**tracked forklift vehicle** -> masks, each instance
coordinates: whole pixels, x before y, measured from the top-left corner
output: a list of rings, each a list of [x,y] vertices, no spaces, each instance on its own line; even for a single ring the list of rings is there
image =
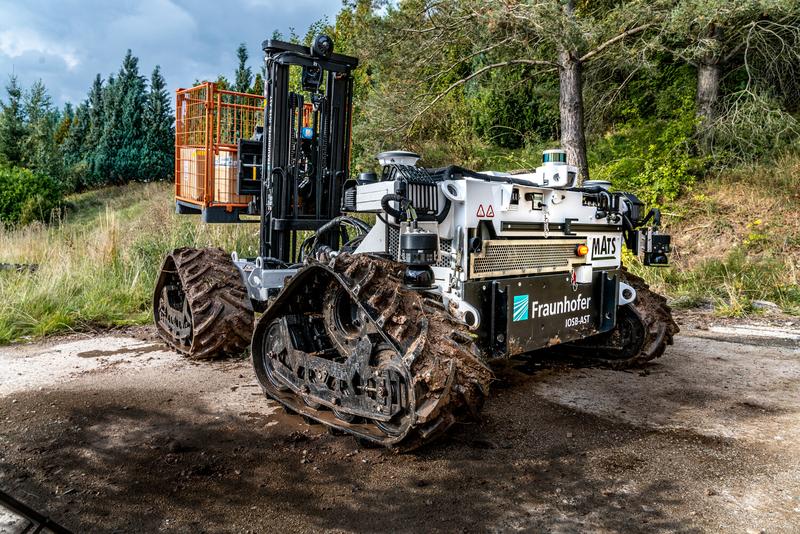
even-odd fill
[[[331,39],[319,35],[311,48],[269,39],[263,43],[266,65],[263,127],[238,140],[235,152],[237,205],[189,205],[178,195],[178,212],[201,212],[206,220],[259,223],[259,256],[247,259],[219,249],[176,249],[166,257],[154,293],[154,319],[159,333],[171,347],[191,358],[209,358],[251,350],[254,371],[265,393],[291,411],[371,442],[401,449],[414,448],[441,435],[456,421],[477,417],[492,381],[489,362],[559,347],[620,369],[660,357],[678,329],[664,300],[621,266],[623,244],[650,266],[668,263],[669,237],[658,232],[659,215],[629,193],[612,191],[606,182],[577,183],[577,173],[561,150],[545,151],[541,167],[524,173],[478,172],[455,166],[434,169],[419,166],[417,154],[399,151],[379,154],[381,172],[350,176],[349,160],[354,58],[334,53]]]

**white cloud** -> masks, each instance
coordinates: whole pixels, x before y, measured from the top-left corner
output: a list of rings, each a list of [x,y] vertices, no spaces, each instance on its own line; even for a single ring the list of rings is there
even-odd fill
[[[80,63],[77,55],[73,49],[60,43],[49,41],[33,30],[25,28],[16,28],[0,31],[0,53],[12,58],[16,58],[28,53],[36,53],[60,58],[66,65],[69,70],[75,69]]]
[[[179,38],[193,35],[197,28],[197,23],[190,12],[169,0],[140,0],[132,6],[130,11],[118,13],[108,25],[107,30],[108,38],[112,38],[117,41],[128,40],[134,48],[147,42],[156,42],[160,43],[171,38]]]
[[[342,6],[340,0],[196,0],[0,0],[0,99],[4,97],[3,83],[13,71],[24,88],[41,79],[59,105],[67,101],[78,103],[84,99],[97,72],[105,79],[119,68],[127,49],[140,59],[139,67],[142,75],[148,76],[155,65],[159,65],[171,90],[188,86],[196,79],[214,79],[221,73],[231,79],[237,64],[236,49],[243,41],[250,51],[250,66],[256,69],[262,64],[261,42],[278,29],[286,35],[291,26],[302,35],[309,24],[327,15],[331,21]]]

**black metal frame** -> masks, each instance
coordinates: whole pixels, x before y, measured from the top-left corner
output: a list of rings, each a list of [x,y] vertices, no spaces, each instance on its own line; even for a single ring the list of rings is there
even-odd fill
[[[338,54],[323,57],[315,54],[311,48],[276,40],[267,40],[262,44],[266,65],[265,96],[265,134],[261,145],[259,210],[260,216],[260,257],[278,259],[288,265],[297,261],[299,231],[315,231],[334,218],[342,214],[340,199],[344,182],[349,177],[350,135],[352,116],[353,70],[359,62],[356,58]],[[292,67],[308,70],[321,69],[321,91],[307,86],[300,92],[290,91],[290,73]],[[240,160],[251,162],[249,166],[240,167],[240,188],[244,181],[252,184],[254,141],[240,143]],[[307,94],[313,104],[312,139],[301,136],[303,112]],[[340,244],[340,233],[330,232],[321,238],[322,244],[337,250]]]
[[[20,516],[28,520],[28,525],[20,532],[35,534],[46,530],[58,534],[71,534],[71,531],[60,525],[48,517],[38,512],[29,506],[19,501],[10,495],[0,490],[0,506],[6,508],[16,515]]]

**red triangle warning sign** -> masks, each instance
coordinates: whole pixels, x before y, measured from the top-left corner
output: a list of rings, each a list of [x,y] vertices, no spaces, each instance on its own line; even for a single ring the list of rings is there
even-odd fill
[[[490,204],[486,212],[486,217],[494,217],[494,213],[493,208]]]
[[[476,215],[478,217],[485,217],[485,214],[484,209],[482,204],[480,204]]]

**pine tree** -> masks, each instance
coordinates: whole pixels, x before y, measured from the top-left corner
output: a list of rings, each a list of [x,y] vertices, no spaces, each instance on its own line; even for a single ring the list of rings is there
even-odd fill
[[[145,132],[143,126],[143,119],[145,100],[145,79],[139,74],[138,59],[128,50],[118,77],[119,95],[122,103],[120,117],[120,143],[115,160],[115,173],[123,183],[133,180],[139,180],[147,177],[142,172],[141,162],[144,145]]]
[[[17,82],[17,77],[12,75],[6,88],[8,96],[8,103],[0,103],[0,161],[12,165],[19,165],[22,160],[23,143],[26,133],[24,121],[24,113],[22,103],[22,91]]]
[[[75,111],[65,139],[62,145],[62,151],[67,165],[73,165],[79,163],[87,157],[86,148],[89,132],[91,128],[89,103],[88,100],[80,104]]]
[[[89,119],[90,127],[87,143],[87,147],[95,148],[99,143],[103,130],[103,121],[104,113],[103,96],[104,84],[100,74],[97,74],[89,93],[87,103],[87,110]]]
[[[173,118],[169,95],[166,89],[166,83],[160,71],[160,67],[156,66],[151,76],[150,84],[146,99],[143,119],[145,131],[145,140],[142,161],[145,180],[162,180],[171,176],[173,172],[174,160],[174,133]]]
[[[121,184],[142,178],[141,154],[144,143],[144,133],[142,121],[145,92],[145,79],[139,74],[138,59],[128,49],[117,77],[110,76],[103,93],[103,132],[94,156],[94,169],[103,183]]]
[[[52,100],[47,92],[46,88],[41,80],[37,80],[31,87],[25,96],[24,103],[25,111],[28,123],[33,124],[43,119],[46,115],[52,111]]]
[[[82,190],[90,184],[90,177],[87,161],[87,144],[91,127],[89,103],[87,99],[77,107],[61,149],[64,161],[66,181],[69,182],[68,189],[73,190]]]
[[[55,132],[54,137],[55,143],[60,146],[64,143],[67,137],[74,118],[74,111],[71,103],[67,102],[61,114],[61,117]]]
[[[254,80],[253,84],[249,92],[255,95],[264,95],[264,79],[261,73],[257,73]]]
[[[241,43],[237,49],[237,56],[239,63],[235,75],[235,91],[242,93],[247,93],[250,89],[253,79],[252,70],[248,65],[247,67],[248,54],[245,43]]]
[[[105,113],[103,98],[105,89],[103,79],[97,73],[90,90],[86,104],[87,126],[84,139],[80,141],[80,159],[85,161],[86,175],[81,177],[78,187],[84,187],[99,183],[102,179],[96,165],[96,154],[103,134]],[[72,164],[77,164],[79,160],[74,160]]]
[[[22,158],[23,166],[47,175],[60,182],[63,172],[62,161],[55,140],[55,134],[59,119],[59,112],[53,107],[51,98],[41,80],[37,80],[24,97],[24,108],[27,121],[24,142],[25,149]]]
[[[216,81],[215,82],[217,86],[218,89],[223,90],[232,90],[231,85],[228,79],[223,75],[219,75]]]
[[[101,97],[102,107],[102,118],[99,122],[102,128],[98,142],[91,152],[92,185],[112,183],[120,183],[120,177],[115,174],[115,164],[117,152],[120,145],[120,120],[122,101],[119,92],[118,82],[114,76],[110,75],[107,82],[102,89]]]

